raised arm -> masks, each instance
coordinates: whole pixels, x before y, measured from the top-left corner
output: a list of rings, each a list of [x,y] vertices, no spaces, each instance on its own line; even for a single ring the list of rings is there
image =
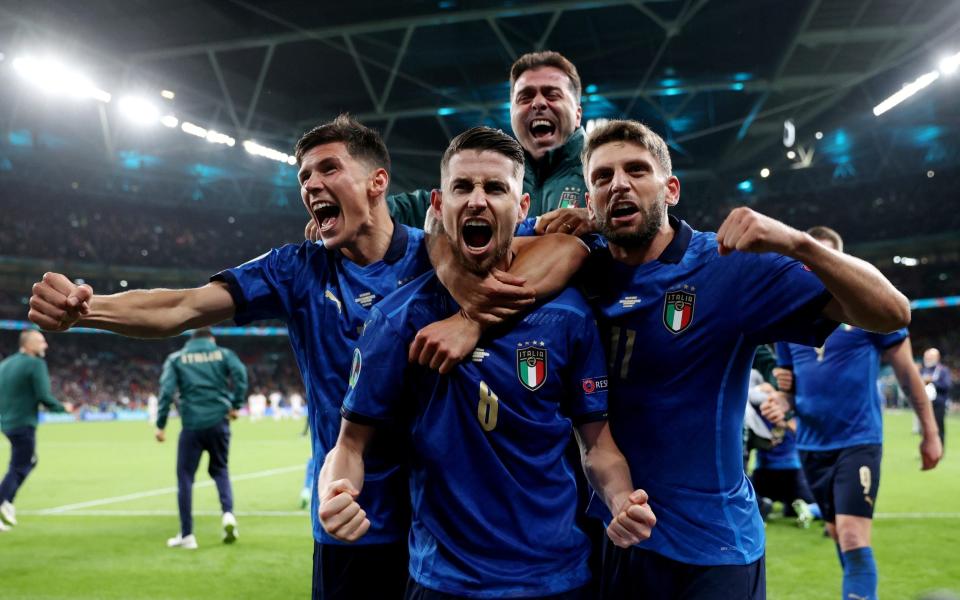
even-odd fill
[[[717,232],[720,255],[726,255],[735,250],[756,253],[774,252],[800,261],[815,273],[834,298],[823,310],[823,315],[835,321],[854,325],[871,331],[888,332],[907,326],[910,321],[909,301],[874,266],[864,261],[824,246],[808,234],[745,207],[740,207],[732,211]]]
[[[885,351],[884,358],[892,367],[900,385],[907,395],[920,423],[922,434],[920,449],[922,464],[922,470],[928,470],[934,468],[942,456],[943,449],[938,433],[938,427],[934,418],[931,403],[928,399],[917,367],[913,360],[911,343],[908,337],[900,343]]]
[[[607,529],[608,536],[618,547],[627,548],[649,538],[656,519],[647,501],[647,495],[642,489],[634,489],[626,460],[614,442],[607,421],[582,424],[576,428],[577,437],[581,450],[581,459],[585,474],[592,487],[601,497],[611,513],[612,519]]]
[[[135,290],[109,295],[95,295],[89,285],[77,285],[60,273],[46,273],[41,281],[33,285],[28,318],[47,331],[64,331],[75,325],[110,331],[131,337],[150,338],[171,337],[189,329],[212,325],[233,317],[235,310],[234,302],[225,283],[215,282],[196,288],[176,290],[167,289]]]
[[[486,328],[501,323],[533,305],[538,297],[548,297],[562,291],[590,253],[585,244],[576,237],[563,234],[551,234],[537,237],[515,238],[513,247],[517,254],[508,273],[495,269],[484,278],[461,267],[452,257],[448,239],[443,235],[432,235],[428,246],[438,277],[461,307],[460,312],[446,319],[432,324],[420,330],[411,344],[408,357],[410,361],[447,373],[473,350]]]
[[[342,541],[354,542],[365,534],[371,525],[365,513],[356,500],[362,489],[364,477],[363,454],[374,433],[374,428],[342,419],[341,428],[337,442],[333,449],[327,454],[319,475],[318,488],[320,504],[318,510],[320,523],[327,533]]]

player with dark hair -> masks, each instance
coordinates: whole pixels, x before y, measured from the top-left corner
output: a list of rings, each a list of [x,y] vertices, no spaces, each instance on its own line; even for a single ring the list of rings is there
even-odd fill
[[[499,598],[515,597],[586,598],[590,544],[576,523],[576,483],[564,456],[572,421],[577,427],[587,475],[616,518],[607,531],[616,544],[629,545],[647,537],[654,520],[643,491],[633,489],[625,460],[610,437],[605,420],[606,376],[598,333],[582,296],[570,289],[531,310],[523,319],[494,329],[480,340],[479,356],[445,374],[408,364],[408,348],[421,328],[459,310],[434,274],[426,274],[375,306],[355,352],[339,440],[322,468],[320,517],[327,531],[346,541],[362,539],[375,520],[366,513],[364,471],[372,441],[412,419],[411,494],[414,512],[409,544],[411,581],[406,594],[408,599]],[[441,164],[442,192],[434,192],[433,203],[457,260],[465,268],[481,274],[496,266],[505,270],[512,260],[510,246],[516,222],[524,216],[530,197],[521,193],[522,151],[514,139],[490,128],[474,128],[452,139]]]
[[[233,511],[233,497],[228,468],[230,437],[229,420],[233,420],[245,402],[248,381],[246,369],[234,351],[217,345],[210,329],[200,328],[192,332],[189,340],[182,349],[169,355],[164,363],[160,381],[160,394],[155,436],[158,442],[165,442],[165,432],[169,411],[175,395],[179,392],[178,407],[182,424],[177,449],[178,506],[181,526],[178,534],[166,542],[168,546],[195,550],[198,546],[193,530],[192,511],[192,490],[196,472],[203,452],[209,455],[208,471],[218,490],[222,513],[223,542],[232,543],[238,538],[238,527]],[[232,391],[228,386],[231,381],[233,385]]]
[[[608,249],[594,253],[587,269],[586,287],[608,349],[611,372],[610,426],[630,465],[633,480],[648,491],[659,522],[650,539],[626,551],[609,545],[604,558],[604,592],[613,597],[730,597],[761,598],[765,596],[764,535],[753,492],[741,462],[741,431],[750,369],[756,345],[781,338],[817,345],[841,320],[877,329],[892,329],[910,320],[907,302],[872,265],[824,249],[805,234],[744,207],[733,210],[715,234],[698,232],[666,212],[680,201],[680,182],[673,174],[665,141],[646,127],[633,121],[612,121],[594,130],[584,146],[583,159],[590,215],[608,242]]]
[[[29,318],[45,329],[62,331],[76,324],[108,330],[135,337],[164,337],[231,318],[241,325],[260,319],[280,319],[287,323],[291,345],[307,390],[313,456],[320,462],[336,441],[353,349],[372,305],[430,268],[421,230],[394,223],[388,212],[385,197],[389,185],[388,156],[379,134],[343,114],[335,120],[308,132],[297,146],[301,197],[323,244],[310,242],[278,248],[239,266],[217,274],[203,287],[181,290],[135,290],[106,296],[94,295],[90,286],[77,286],[62,274],[48,273],[33,288]],[[401,455],[390,447],[372,451],[363,498],[375,524],[361,543],[346,546],[324,532],[316,516],[316,485],[313,490],[314,598],[397,597],[406,586],[406,537],[409,526],[407,481]],[[564,281],[563,272],[576,269],[586,253],[577,242],[571,245],[555,236],[549,241],[529,243],[514,261],[513,271],[528,276],[528,281],[515,277],[510,291],[493,299],[512,309],[532,303],[536,293],[548,293],[554,280]]]
[[[17,524],[14,500],[19,489],[37,464],[36,447],[36,430],[38,423],[38,408],[41,404],[53,412],[65,412],[69,410],[51,394],[49,372],[44,358],[48,345],[42,333],[35,330],[22,331],[19,337],[19,351],[0,362],[0,428],[11,444],[11,452],[8,470],[0,484],[0,531]]]
[[[882,402],[877,385],[880,358],[891,364],[919,419],[923,433],[920,451],[923,470],[934,468],[941,457],[942,449],[932,411],[918,369],[914,363],[907,330],[903,328],[887,334],[874,333],[845,323],[816,348],[782,342],[777,344],[778,382],[781,390],[794,393],[796,416],[798,421],[797,444],[806,476],[825,520],[828,534],[836,541],[843,572],[843,598],[862,598],[872,600],[877,597],[877,569],[871,546],[872,517],[879,487],[882,446]],[[843,244],[839,234],[826,227],[815,227],[807,234],[832,252],[843,253]],[[784,398],[770,398],[764,409],[765,417],[782,422],[789,407]]]

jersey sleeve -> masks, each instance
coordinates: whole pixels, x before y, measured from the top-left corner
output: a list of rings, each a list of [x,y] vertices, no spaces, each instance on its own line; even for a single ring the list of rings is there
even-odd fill
[[[173,399],[178,387],[178,375],[175,366],[176,356],[175,354],[168,357],[164,363],[160,379],[160,389],[157,416],[156,425],[157,429],[164,429],[166,425],[170,409]]]
[[[520,237],[528,237],[537,235],[535,229],[536,224],[538,217],[531,217],[519,222],[515,231],[515,236]]]
[[[893,332],[885,334],[873,333],[870,334],[871,340],[875,347],[882,352],[900,343],[910,335],[906,327]]]
[[[227,361],[226,359],[227,366],[233,385],[233,398],[231,404],[232,408],[239,410],[244,404],[248,387],[248,376],[246,367],[235,352],[229,351],[226,353]]]
[[[608,382],[605,355],[595,319],[583,301],[583,314],[571,315],[570,321],[573,325],[571,329],[570,380],[566,382],[569,392],[561,409],[573,421],[574,425],[606,420],[608,411],[607,396],[607,388]]]
[[[57,412],[61,413],[66,412],[66,409],[52,393],[48,368],[46,364],[43,360],[38,360],[37,365],[33,372],[33,385],[36,398],[52,412]]]
[[[254,259],[233,268],[222,271],[211,277],[211,281],[222,281],[227,284],[236,308],[234,320],[238,325],[244,325],[257,320],[266,319],[277,319],[288,320],[297,294],[298,273],[305,260],[307,245],[313,242],[305,242],[299,246],[288,245],[272,250]]]
[[[348,390],[341,409],[342,416],[349,421],[369,425],[375,425],[392,419],[402,397],[403,381],[407,363],[407,344],[389,323],[386,317],[378,308],[373,307],[354,352],[348,385]]]
[[[419,229],[423,229],[427,211],[430,205],[431,190],[418,190],[413,192],[394,194],[387,196],[387,203],[390,214],[397,222]]]
[[[775,347],[776,349],[776,363],[778,367],[793,369],[793,361],[791,351],[789,345],[785,342],[777,342]]]
[[[820,346],[838,324],[821,315],[822,311],[832,297],[818,277],[807,267],[798,261],[773,253],[757,254],[741,253],[736,256],[741,260],[738,275],[738,322],[740,329],[751,342],[757,344],[779,341],[787,341],[810,346]]]

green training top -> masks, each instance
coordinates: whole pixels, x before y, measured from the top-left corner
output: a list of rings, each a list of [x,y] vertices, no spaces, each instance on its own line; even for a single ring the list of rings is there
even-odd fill
[[[159,405],[156,426],[160,429],[165,428],[169,412],[175,394],[179,389],[180,395],[178,404],[183,429],[196,430],[212,427],[224,419],[230,409],[238,409],[244,405],[248,384],[246,368],[234,352],[226,348],[218,347],[211,338],[190,339],[182,349],[169,355],[165,361],[160,381]],[[229,389],[228,381],[233,380],[233,391]]]
[[[0,428],[4,433],[23,427],[36,427],[38,423],[38,406],[43,403],[52,412],[66,412],[65,408],[51,393],[49,373],[44,359],[19,352],[0,362]]]

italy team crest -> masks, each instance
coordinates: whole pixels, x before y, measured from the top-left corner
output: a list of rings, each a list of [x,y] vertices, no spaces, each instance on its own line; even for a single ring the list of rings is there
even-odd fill
[[[580,192],[579,188],[571,187],[565,187],[563,192],[560,195],[560,200],[557,208],[570,208],[577,207],[580,196]]]
[[[530,391],[535,391],[541,387],[546,379],[547,369],[547,350],[543,346],[543,342],[529,342],[516,349],[517,361],[517,374],[522,385]]]
[[[673,333],[679,333],[685,330],[691,324],[693,315],[695,299],[695,294],[685,291],[675,291],[666,293],[664,306],[663,319],[664,325]]]

